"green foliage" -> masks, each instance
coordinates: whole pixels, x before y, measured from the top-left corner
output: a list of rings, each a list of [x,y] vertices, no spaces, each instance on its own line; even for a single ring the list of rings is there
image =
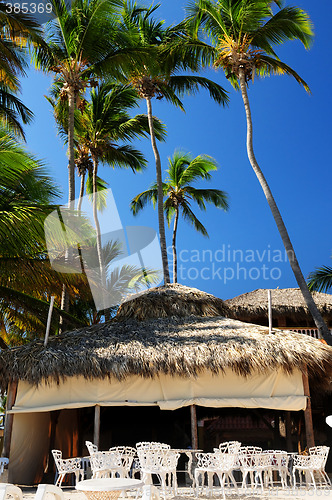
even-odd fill
[[[144,98],[156,97],[160,99],[164,98],[169,102],[183,110],[183,104],[180,99],[186,95],[195,93],[200,89],[205,89],[209,91],[211,97],[219,104],[225,105],[228,101],[227,92],[218,84],[204,77],[186,74],[190,70],[196,72],[200,70],[201,66],[200,54],[193,51],[192,40],[186,36],[184,22],[174,26],[166,27],[163,21],[159,21],[152,17],[158,7],[138,8],[136,3],[126,2],[123,13],[123,23],[131,34],[132,39],[141,49],[141,58],[124,75],[138,91],[140,96]]]
[[[180,151],[176,151],[173,156],[168,162],[169,166],[166,172],[168,175],[163,184],[164,199],[164,211],[169,225],[178,210],[186,221],[193,225],[196,230],[205,236],[209,236],[205,228],[195,215],[191,208],[191,203],[195,202],[201,210],[206,210],[206,202],[226,211],[229,207],[228,202],[228,196],[224,191],[216,189],[204,189],[192,187],[192,183],[202,180],[208,180],[212,179],[211,172],[217,170],[217,163],[213,158],[206,155],[200,155],[194,158],[188,153],[184,153]],[[131,202],[131,210],[135,216],[151,201],[155,207],[157,199],[157,187],[154,183],[149,189],[137,195]]]
[[[311,273],[309,275],[308,280],[308,284],[309,290],[313,291],[324,292],[329,292],[332,288],[332,266],[321,266]]]
[[[281,3],[273,0],[204,0],[197,0],[189,4],[186,23],[187,29],[193,39],[198,41],[196,49],[206,64],[222,68],[225,72],[226,76],[235,88],[239,89],[239,71],[241,67],[244,71],[247,83],[256,75],[261,77],[276,74],[287,74],[293,77],[309,92],[309,87],[303,79],[293,70],[279,59],[275,52],[274,47],[291,40],[298,40],[302,42],[305,48],[309,48],[312,42],[313,36],[312,24],[307,13],[300,8],[287,6],[282,8]],[[208,41],[198,40],[201,35],[207,35]],[[278,5],[278,9],[275,13],[274,4]]]
[[[16,95],[20,90],[19,76],[24,75],[24,70],[27,65],[27,48],[29,45],[42,43],[41,32],[41,28],[39,24],[32,20],[30,16],[21,12],[8,12],[8,10],[6,2],[0,2],[0,51],[1,55],[0,72],[0,123],[10,129],[12,133],[24,139],[24,133],[22,125],[30,122],[32,118],[33,114],[22,102]]]

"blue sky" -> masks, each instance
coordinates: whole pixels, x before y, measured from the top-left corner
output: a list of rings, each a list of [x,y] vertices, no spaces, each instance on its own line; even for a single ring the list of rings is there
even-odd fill
[[[282,243],[266,201],[247,158],[246,149],[246,122],[241,95],[232,88],[221,72],[211,70],[206,74],[230,91],[230,103],[227,109],[214,103],[205,92],[184,99],[186,114],[163,101],[153,101],[153,113],[165,123],[168,133],[167,141],[159,146],[163,167],[167,169],[167,159],[178,148],[195,155],[208,154],[218,161],[219,169],[208,184],[212,187],[227,191],[231,200],[228,214],[210,206],[205,213],[195,209],[195,213],[207,228],[210,238],[204,238],[184,221],[180,221],[178,240],[179,268],[179,283],[204,290],[225,299],[259,288],[284,288],[297,286],[290,267],[285,257]],[[328,0],[317,2],[303,0],[295,3],[309,13],[315,28],[315,40],[311,51],[306,51],[300,43],[292,42],[279,48],[277,52],[281,59],[295,69],[310,86],[312,94],[308,95],[294,80],[286,76],[256,80],[249,90],[254,127],[254,146],[257,159],[268,181],[284,219],[305,277],[317,266],[331,265],[331,180],[331,94],[329,90],[331,78],[330,25],[332,6]],[[66,151],[57,135],[51,108],[45,98],[51,83],[51,79],[32,70],[23,82],[23,100],[35,113],[34,123],[26,129],[28,149],[45,161],[51,173],[63,190],[63,202],[67,199],[67,164]],[[123,225],[139,225],[157,228],[157,214],[150,206],[135,219],[130,215],[129,202],[135,195],[148,187],[155,178],[154,160],[149,140],[140,140],[134,144],[142,150],[149,162],[148,170],[141,174],[101,167],[98,174],[107,181],[113,193]],[[158,14],[170,24],[182,20],[186,3],[182,0],[164,0]],[[167,231],[167,244],[171,246],[171,231]],[[145,112],[144,102],[137,112]]]

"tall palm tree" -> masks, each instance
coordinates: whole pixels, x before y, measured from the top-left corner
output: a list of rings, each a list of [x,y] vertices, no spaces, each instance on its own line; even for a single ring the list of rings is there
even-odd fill
[[[263,77],[273,75],[287,74],[293,77],[309,92],[308,85],[295,71],[277,57],[273,46],[292,40],[300,40],[305,48],[309,48],[313,37],[312,27],[308,14],[299,8],[287,6],[281,9],[281,0],[197,0],[188,8],[189,16],[187,26],[192,36],[197,39],[200,29],[208,35],[211,45],[200,42],[197,47],[204,53],[205,61],[210,55],[210,60],[215,68],[221,68],[234,87],[240,89],[245,109],[247,124],[247,150],[250,163],[264,192],[277,226],[288,256],[292,270],[308,307],[319,330],[320,335],[328,339],[328,330],[309,291],[297,259],[289,236],[277,205],[267,181],[255,157],[253,146],[253,128],[248,94],[247,90],[255,75]],[[278,10],[274,14],[273,5],[277,5]]]
[[[117,68],[121,64],[122,50],[116,40],[118,30],[117,10],[120,4],[120,0],[74,0],[70,4],[63,0],[52,0],[52,7],[55,15],[55,19],[47,23],[45,30],[45,46],[37,47],[34,54],[35,63],[38,68],[53,74],[62,99],[68,102],[68,129],[69,187],[68,201],[71,205],[75,199],[74,127],[74,121],[75,109],[84,107],[84,93],[87,88],[96,85],[96,78],[101,75],[105,68],[110,68],[112,61],[114,67],[113,71],[116,75]]]
[[[137,46],[147,50],[142,55],[142,59],[126,72],[126,78],[137,90],[141,98],[145,98],[150,128],[151,143],[155,159],[158,196],[157,205],[160,242],[162,256],[164,280],[165,284],[170,282],[167,254],[163,208],[162,172],[160,156],[152,123],[152,98],[164,99],[184,110],[180,97],[186,94],[197,92],[200,88],[207,89],[212,97],[217,103],[225,105],[228,101],[227,94],[221,86],[204,77],[186,74],[188,70],[192,69],[196,71],[199,67],[198,59],[194,57],[191,48],[186,52],[187,46],[184,39],[184,28],[182,24],[172,27],[164,27],[163,22],[155,20],[152,15],[159,6],[151,7],[146,9],[139,7],[129,1],[125,6],[123,16],[124,24],[132,34],[132,39],[136,41]]]
[[[172,241],[173,261],[173,282],[177,283],[177,263],[176,240],[179,218],[180,214],[199,232],[204,236],[208,237],[207,230],[194,214],[191,208],[191,202],[195,202],[201,210],[206,210],[206,203],[212,204],[216,207],[224,210],[228,210],[228,196],[224,191],[216,189],[205,189],[192,187],[192,183],[201,180],[210,180],[212,176],[210,172],[217,170],[217,165],[214,159],[205,155],[201,155],[194,158],[190,154],[177,151],[168,162],[170,167],[166,170],[168,177],[163,184],[163,191],[165,198],[164,209],[169,226],[173,217],[174,221]],[[147,190],[137,195],[131,202],[131,208],[134,215],[144,208],[148,202],[152,202],[155,207],[158,196],[157,184],[155,183]]]
[[[31,155],[4,129],[0,127],[0,327],[2,338],[6,340],[16,338],[17,341],[28,340],[44,331],[49,306],[48,302],[50,295],[60,296],[63,279],[69,288],[73,285],[78,286],[81,281],[76,278],[74,282],[70,275],[62,276],[51,268],[46,250],[44,222],[48,214],[56,208],[54,201],[59,194],[58,188],[47,174],[42,164]],[[72,326],[79,326],[81,322],[66,314],[67,319]],[[55,306],[54,316],[57,316],[58,310]]]
[[[20,10],[14,9],[12,5],[2,1],[0,4],[0,118],[1,122],[12,130],[12,132],[24,139],[24,134],[21,121],[26,124],[31,121],[33,114],[22,102],[17,96],[20,89],[19,77],[25,75],[25,68],[27,65],[27,48],[30,43],[35,45],[43,43],[41,35],[42,31],[40,25],[32,19],[29,15],[25,14]]]
[[[91,100],[86,105],[76,132],[76,140],[82,151],[88,153],[92,163],[92,199],[94,223],[95,223],[100,275],[103,286],[106,287],[105,267],[102,257],[101,233],[98,217],[98,201],[102,195],[99,188],[101,181],[98,177],[98,168],[100,163],[114,167],[129,168],[134,172],[141,171],[146,165],[146,160],[140,152],[127,143],[138,137],[147,137],[149,133],[149,124],[146,115],[141,114],[134,117],[129,116],[128,111],[137,105],[137,93],[132,87],[120,84],[110,83],[104,83],[91,91]],[[153,119],[153,129],[157,137],[162,140],[165,136],[164,126],[157,120]]]
[[[61,95],[63,99],[68,101],[68,157],[69,161],[68,170],[68,206],[73,207],[75,196],[75,164],[74,141],[74,121],[75,109],[84,107],[84,93],[87,87],[96,85],[96,79],[107,73],[115,77],[132,62],[133,53],[131,48],[126,51],[127,37],[118,21],[118,9],[121,4],[121,0],[74,0],[70,2],[63,0],[50,0],[55,19],[46,24],[45,43],[42,47],[38,47],[34,55],[36,67],[55,75],[55,81],[61,89]],[[64,309],[68,309],[68,300],[64,289],[62,305]],[[68,260],[72,259],[69,253]]]
[[[308,286],[311,291],[328,292],[332,287],[332,266],[322,266],[314,270],[316,271],[311,272],[308,277]]]

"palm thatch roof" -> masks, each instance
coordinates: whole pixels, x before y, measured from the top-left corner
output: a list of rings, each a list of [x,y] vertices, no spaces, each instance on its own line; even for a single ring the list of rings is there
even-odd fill
[[[117,320],[127,320],[131,318],[136,319],[140,321],[155,318],[198,316],[204,317],[223,316],[230,316],[231,312],[223,300],[212,295],[195,288],[191,288],[177,283],[173,283],[165,286],[157,287],[151,289],[137,296],[132,300],[123,303],[118,310],[117,315]]]
[[[272,295],[272,309],[273,317],[278,317],[287,316],[291,318],[300,325],[302,321],[312,321],[311,315],[305,303],[300,289],[296,288],[278,289],[271,289]],[[268,311],[268,293],[267,289],[258,289],[251,292],[243,294],[231,299],[224,301],[231,310],[231,315],[238,319],[254,321],[258,318],[267,317]],[[313,297],[318,308],[325,319],[332,319],[332,295],[318,292],[313,292]]]
[[[121,307],[116,319],[105,324],[96,325],[65,333],[61,336],[51,337],[46,348],[40,340],[0,353],[0,386],[5,387],[9,379],[22,379],[36,385],[46,379],[59,381],[69,376],[82,375],[88,379],[114,377],[120,381],[134,374],[149,378],[161,373],[187,377],[196,376],[207,369],[217,374],[228,368],[241,375],[247,376],[256,371],[263,373],[280,368],[290,373],[295,367],[301,370],[307,365],[312,383],[321,388],[329,386],[332,376],[332,348],[309,336],[281,330],[270,335],[266,327],[258,326],[219,316],[206,316],[208,307],[204,300],[208,301],[208,294],[194,290],[169,286],[147,292]],[[184,298],[184,311],[196,293],[199,305],[195,315],[181,315],[179,296]],[[159,318],[153,317],[153,311],[159,311],[161,306],[160,300],[165,294],[165,311],[169,307],[173,315]],[[210,307],[222,307],[222,303],[212,297]],[[167,301],[174,291],[176,308]],[[140,319],[134,318],[135,304],[139,305],[137,313]],[[131,317],[125,321],[124,310],[129,311]],[[156,307],[152,298],[156,296]]]

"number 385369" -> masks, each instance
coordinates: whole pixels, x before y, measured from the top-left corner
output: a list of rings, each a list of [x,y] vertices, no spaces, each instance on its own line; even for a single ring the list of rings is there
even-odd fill
[[[45,13],[50,14],[52,11],[52,3],[36,3],[24,2],[22,3],[6,3],[6,12],[9,13],[37,14],[37,13],[41,14]]]

